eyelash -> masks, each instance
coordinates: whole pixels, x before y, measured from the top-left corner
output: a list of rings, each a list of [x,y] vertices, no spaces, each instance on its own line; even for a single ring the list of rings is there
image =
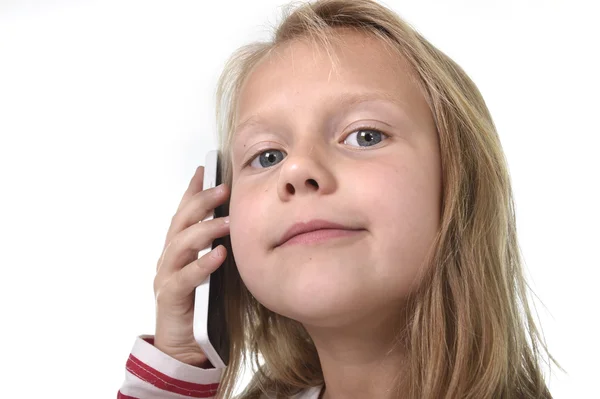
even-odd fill
[[[345,135],[343,140],[342,141],[346,140],[349,135],[356,132],[364,130],[367,130],[376,132],[380,133],[387,138],[389,138],[389,135],[377,128],[372,126],[360,126],[362,127],[357,128]],[[251,155],[247,161],[246,160],[242,166],[242,168],[243,168],[247,167],[254,159],[262,153],[266,151],[272,150],[274,148],[264,148],[255,152]],[[352,147],[355,148],[357,147]],[[363,150],[358,150],[361,151]]]

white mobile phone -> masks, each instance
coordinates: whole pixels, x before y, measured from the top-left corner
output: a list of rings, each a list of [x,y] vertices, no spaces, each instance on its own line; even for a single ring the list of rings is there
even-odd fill
[[[212,273],[195,289],[194,312],[193,331],[195,339],[209,360],[215,368],[225,368],[229,360],[229,342],[225,314],[223,292],[224,265],[222,265]],[[219,154],[216,150],[207,152],[204,172],[203,191],[221,184],[221,178],[219,158]],[[221,216],[222,210],[219,206],[215,211],[204,218],[202,222]],[[198,259],[218,245],[215,241],[209,246],[198,252]]]

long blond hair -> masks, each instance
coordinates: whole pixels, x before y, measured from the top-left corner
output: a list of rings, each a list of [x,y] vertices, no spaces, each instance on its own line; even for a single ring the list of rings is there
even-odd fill
[[[332,41],[340,39],[340,28],[348,28],[380,38],[389,49],[407,60],[413,71],[412,79],[417,83],[430,107],[439,135],[442,172],[442,220],[430,258],[428,272],[421,287],[410,301],[410,318],[401,338],[409,347],[409,372],[397,381],[404,381],[402,398],[418,399],[463,398],[551,398],[540,365],[542,351],[550,362],[557,364],[548,352],[531,312],[518,244],[512,192],[507,165],[496,129],[480,92],[462,68],[430,43],[394,12],[371,0],[322,0],[314,2],[288,5],[271,41],[249,44],[237,50],[227,63],[217,85],[217,120],[224,181],[230,185],[232,181],[230,149],[240,89],[254,66],[280,46],[292,40],[307,39],[330,50]],[[286,398],[305,388],[321,385],[324,381],[317,351],[309,335],[300,323],[270,311],[259,303],[246,288],[236,268],[230,241],[226,238],[229,254],[225,264],[228,332],[230,343],[230,360],[217,393],[217,398],[231,398],[241,374],[240,365],[251,361],[256,372],[240,398],[258,398],[263,394]]]

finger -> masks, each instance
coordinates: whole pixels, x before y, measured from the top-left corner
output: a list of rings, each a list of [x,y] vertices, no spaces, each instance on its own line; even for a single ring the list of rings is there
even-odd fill
[[[177,288],[180,295],[188,295],[208,277],[213,272],[221,266],[226,257],[227,251],[223,245],[219,245],[214,249],[200,258],[183,267],[177,274],[174,281],[178,287]]]
[[[178,211],[198,192],[202,191],[203,185],[204,166],[199,166],[196,170],[179,204],[177,210]]]
[[[215,239],[229,234],[229,217],[223,217],[195,224],[177,234],[167,245],[157,266],[157,274],[170,274],[179,270],[186,264],[193,261],[197,257],[200,250],[210,246]]]
[[[205,279],[221,265],[226,256],[226,249],[220,245],[200,258],[191,262],[175,273],[164,276],[157,275],[154,280],[154,290],[157,303],[178,302],[182,299],[190,295],[195,287],[199,286]]]
[[[222,184],[218,186],[205,191],[200,192],[193,196],[173,217],[165,239],[165,243],[164,248],[171,241],[173,237],[192,225],[196,224],[202,220],[218,206],[224,203],[228,197],[229,193],[229,189],[226,185]]]

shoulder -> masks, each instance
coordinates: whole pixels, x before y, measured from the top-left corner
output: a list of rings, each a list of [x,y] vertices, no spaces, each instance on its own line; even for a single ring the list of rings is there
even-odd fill
[[[318,399],[322,388],[324,386],[320,385],[322,386],[318,386],[305,389],[295,395],[291,398],[289,399]]]
[[[318,399],[323,385],[319,385],[321,386],[317,386],[304,389],[298,393],[290,397],[289,399]],[[260,398],[261,399],[274,399],[271,397],[267,396],[263,394]]]

